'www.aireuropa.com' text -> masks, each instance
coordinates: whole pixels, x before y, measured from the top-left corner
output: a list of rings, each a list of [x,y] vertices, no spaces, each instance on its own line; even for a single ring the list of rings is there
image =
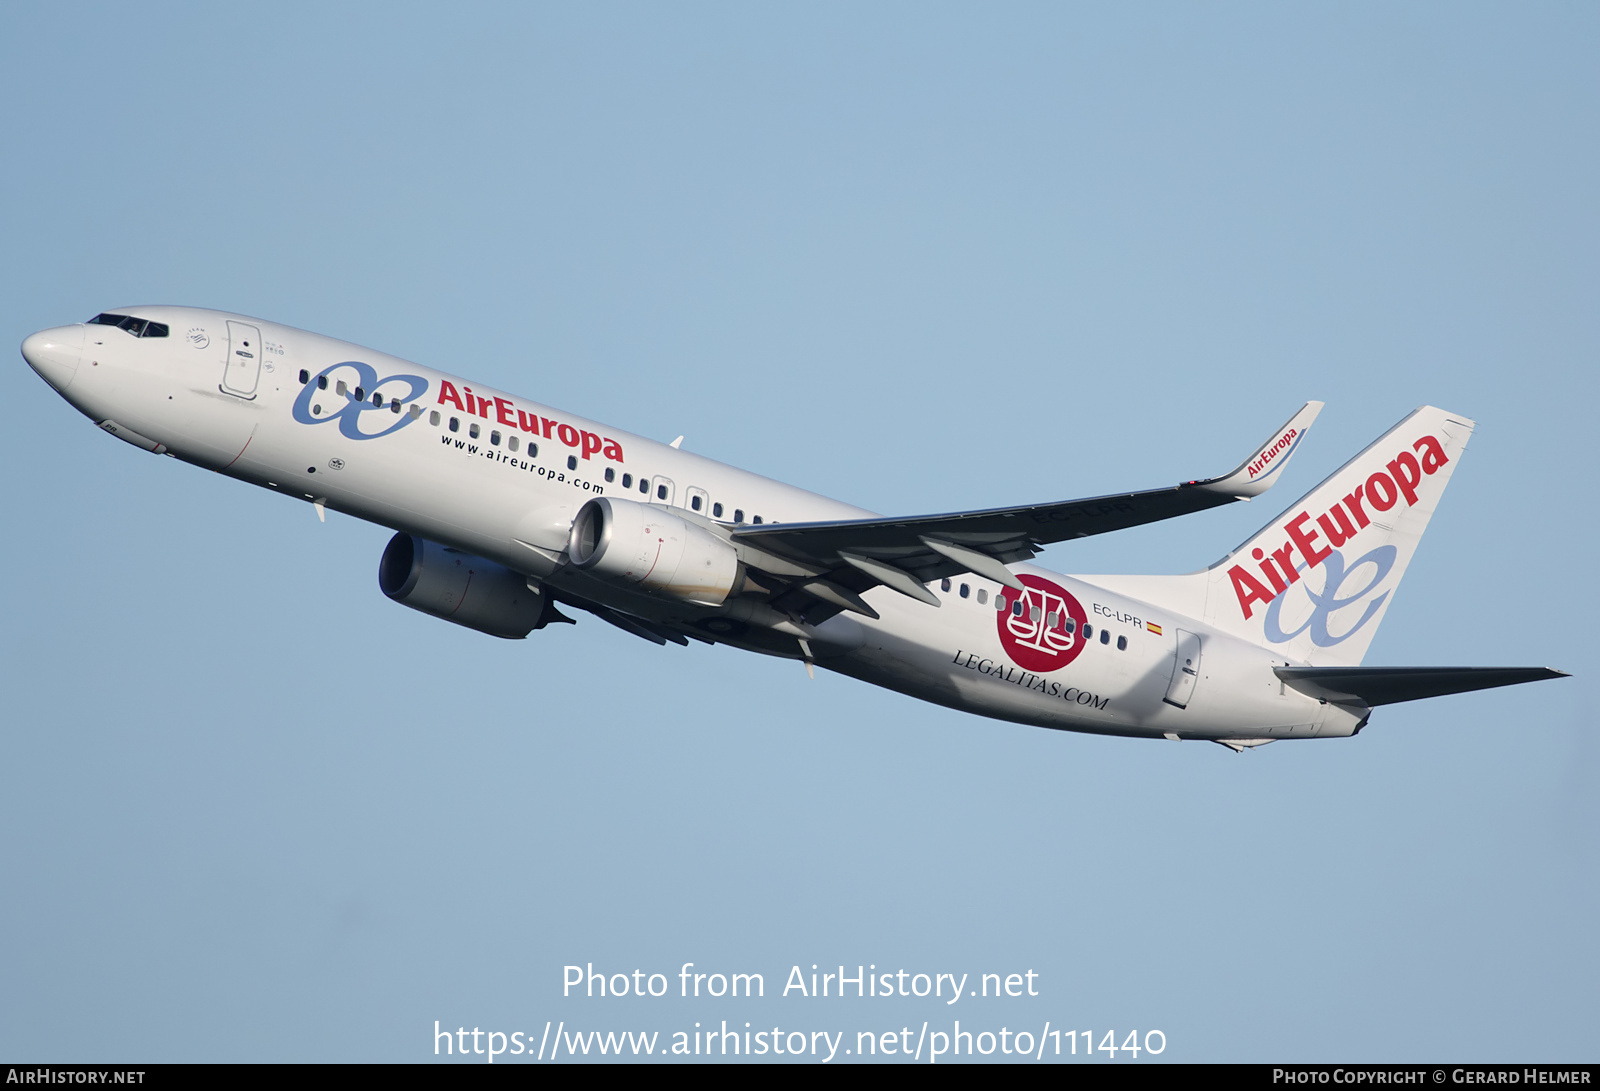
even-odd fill
[[[568,1029],[563,1022],[546,1024],[541,1032],[448,1029],[435,1021],[434,1054],[481,1058],[490,1063],[501,1057],[539,1061],[665,1056],[690,1059],[803,1057],[827,1063],[839,1058],[885,1058],[932,1063],[950,1057],[980,1057],[1040,1060],[1070,1057],[1134,1060],[1163,1053],[1167,1045],[1162,1031],[1064,1030],[1045,1022],[1041,1031],[963,1028],[959,1019],[948,1028],[935,1028],[925,1021],[917,1028],[848,1031],[786,1029],[782,1027],[730,1027],[724,1019],[720,1026],[671,1032]]]

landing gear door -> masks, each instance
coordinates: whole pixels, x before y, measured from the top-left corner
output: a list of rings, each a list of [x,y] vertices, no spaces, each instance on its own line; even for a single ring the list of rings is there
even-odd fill
[[[1178,628],[1176,632],[1177,643],[1172,675],[1165,698],[1166,703],[1185,709],[1192,697],[1195,685],[1198,679],[1201,660],[1201,636]]]
[[[246,399],[253,399],[258,386],[261,362],[261,338],[259,329],[252,325],[231,321],[227,321],[229,335],[228,354],[221,388],[224,392]]]

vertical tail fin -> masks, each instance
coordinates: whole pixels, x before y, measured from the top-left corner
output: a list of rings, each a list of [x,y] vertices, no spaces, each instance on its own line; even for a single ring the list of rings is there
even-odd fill
[[[1473,421],[1430,406],[1416,410],[1248,540],[1199,576],[1206,579],[1204,618],[1212,625],[1281,652],[1285,657],[1317,665],[1356,665],[1360,664],[1475,425]]]

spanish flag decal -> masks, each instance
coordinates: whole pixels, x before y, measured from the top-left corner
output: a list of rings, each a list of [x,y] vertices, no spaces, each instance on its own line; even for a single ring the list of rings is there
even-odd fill
[[[1150,622],[1145,622],[1145,627],[1147,631],[1155,635],[1163,635],[1163,631],[1161,626]]]

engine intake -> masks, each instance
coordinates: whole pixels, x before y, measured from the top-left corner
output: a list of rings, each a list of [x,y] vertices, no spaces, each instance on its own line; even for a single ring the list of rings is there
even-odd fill
[[[558,613],[546,595],[529,587],[525,577],[493,562],[403,533],[397,533],[386,547],[379,566],[379,586],[386,596],[407,607],[487,634],[508,639],[521,639],[554,620],[568,620]]]
[[[568,539],[568,555],[575,566],[599,577],[621,583],[635,584],[644,590],[703,605],[718,606],[726,600],[738,577],[739,563],[733,546],[714,534],[659,507],[625,500],[602,497],[589,500],[576,515]]]

